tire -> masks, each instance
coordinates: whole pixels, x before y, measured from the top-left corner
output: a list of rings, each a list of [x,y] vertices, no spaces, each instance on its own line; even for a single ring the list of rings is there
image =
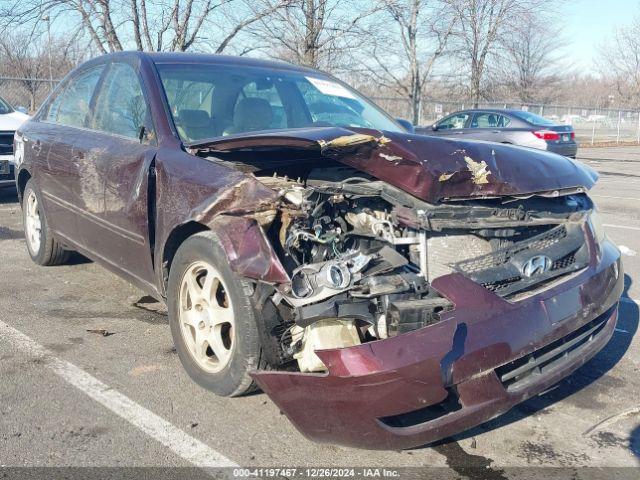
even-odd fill
[[[248,373],[253,370],[265,368],[256,312],[252,303],[253,285],[242,279],[232,271],[217,236],[213,232],[207,231],[193,235],[183,242],[172,261],[169,274],[167,299],[171,332],[179,358],[188,375],[200,386],[218,395],[231,397],[245,394],[257,388]]]
[[[71,252],[64,249],[54,237],[49,227],[43,205],[41,196],[33,179],[30,179],[27,183],[23,195],[22,208],[24,229],[28,252],[34,262],[39,265],[48,266],[61,265],[68,261]]]

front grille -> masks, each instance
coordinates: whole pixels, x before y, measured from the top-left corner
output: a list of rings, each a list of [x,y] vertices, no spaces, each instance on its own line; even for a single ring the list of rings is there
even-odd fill
[[[569,223],[553,227],[544,232],[497,249],[489,253],[460,261],[451,265],[452,271],[457,271],[491,291],[504,297],[533,290],[560,276],[574,272],[586,266],[588,262],[588,251],[581,225],[577,223]],[[528,260],[537,255],[547,256],[551,261],[551,266],[548,270],[529,277],[523,276],[523,267]]]
[[[13,143],[14,131],[2,131],[0,134],[0,155],[5,155],[13,153]]]
[[[14,180],[15,179],[14,174],[14,166],[11,164],[9,164],[9,171],[6,173],[0,173],[0,181]]]
[[[522,277],[518,276],[514,276],[516,277],[512,277],[505,279],[499,280],[492,282],[481,283],[484,287],[494,292],[499,293],[500,291],[510,287],[512,285],[522,280]]]
[[[496,293],[500,294],[504,291],[518,285],[518,283],[524,280],[522,276],[514,276],[508,278],[495,281],[481,283],[484,287]],[[576,263],[576,258],[577,250],[554,261],[549,271],[552,272],[572,270]],[[536,286],[540,286],[540,282],[536,282]]]
[[[535,237],[526,241],[516,243],[510,246],[499,249],[487,255],[456,263],[457,269],[467,273],[480,272],[489,268],[504,265],[517,255],[525,251],[530,250],[542,251],[547,249],[567,237],[567,232],[566,227],[561,225]]]
[[[523,387],[538,377],[555,368],[570,361],[579,355],[602,331],[616,307],[612,307],[600,316],[569,334],[533,352],[500,367],[495,370],[498,377],[507,391],[515,390]]]
[[[563,269],[568,268],[576,262],[576,251],[574,251],[557,260],[552,264],[551,271]]]

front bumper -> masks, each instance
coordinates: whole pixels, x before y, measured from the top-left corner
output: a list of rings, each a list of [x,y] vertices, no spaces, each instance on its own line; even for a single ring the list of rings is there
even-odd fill
[[[452,435],[487,421],[505,412],[515,405],[546,390],[582,365],[604,347],[612,335],[617,317],[617,304],[623,289],[623,276],[618,249],[607,241],[598,247],[589,239],[590,265],[569,279],[527,298],[511,303],[457,273],[439,277],[432,285],[456,306],[439,323],[394,337],[347,348],[317,351],[328,369],[327,374],[269,371],[254,371],[253,378],[304,435],[313,440],[369,449],[404,449],[426,444]],[[542,358],[559,344],[564,345],[579,334],[583,337],[580,343],[522,380],[503,382],[505,369],[521,367],[526,356]],[[600,326],[585,339],[582,333],[596,323]]]

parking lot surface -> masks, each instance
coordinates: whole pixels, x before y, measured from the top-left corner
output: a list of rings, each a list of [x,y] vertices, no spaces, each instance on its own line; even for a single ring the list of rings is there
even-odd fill
[[[312,443],[301,436],[263,393],[232,399],[218,398],[192,383],[182,368],[172,344],[165,307],[97,265],[79,257],[68,266],[44,268],[31,263],[23,237],[21,211],[13,190],[0,191],[0,465],[9,466],[161,467],[216,466],[305,467],[444,467],[453,478],[478,476],[478,472],[486,472],[481,478],[510,478],[510,467],[640,467],[640,342],[638,333],[640,294],[640,148],[581,149],[578,156],[602,175],[592,194],[604,218],[607,232],[623,253],[626,287],[615,336],[603,351],[558,386],[486,424],[435,445],[406,451],[373,452]]]

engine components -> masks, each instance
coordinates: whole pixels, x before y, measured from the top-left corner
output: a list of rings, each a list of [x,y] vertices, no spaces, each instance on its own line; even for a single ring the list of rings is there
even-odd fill
[[[326,369],[313,350],[343,347],[394,336],[439,322],[441,314],[453,308],[452,304],[431,287],[432,280],[450,274],[465,274],[490,290],[498,292],[516,292],[522,283],[518,270],[511,274],[511,266],[523,256],[528,258],[531,247],[547,249],[559,273],[581,266],[579,243],[562,240],[554,227],[561,215],[575,217],[580,207],[555,199],[522,199],[517,206],[492,200],[481,200],[472,208],[465,203],[436,206],[422,203],[416,206],[415,200],[389,186],[360,177],[339,178],[342,170],[323,169],[321,180],[301,168],[290,170],[291,176],[260,177],[261,181],[278,192],[281,204],[273,206],[279,213],[269,224],[263,223],[292,282],[272,286],[275,292],[271,299],[282,321],[279,328],[273,329],[284,362],[297,363],[300,371],[317,372]],[[540,201],[551,210],[540,219]],[[546,224],[520,226],[519,222],[532,220]]]

